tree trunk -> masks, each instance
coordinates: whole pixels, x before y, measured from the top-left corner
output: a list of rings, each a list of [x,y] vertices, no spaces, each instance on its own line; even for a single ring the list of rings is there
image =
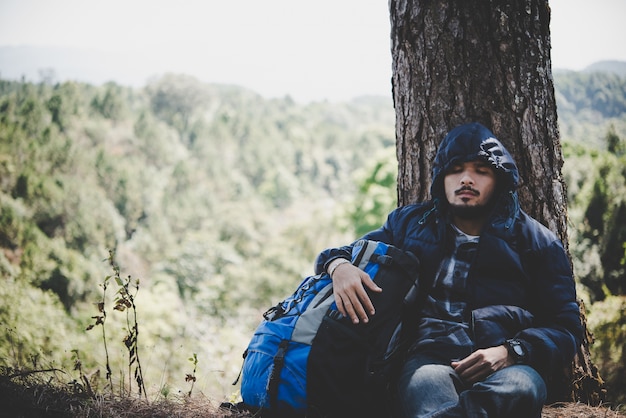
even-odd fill
[[[398,203],[403,205],[429,198],[432,163],[439,143],[450,129],[465,122],[478,121],[489,127],[514,156],[520,172],[520,202],[525,211],[556,233],[568,250],[566,189],[561,174],[563,160],[558,132],[556,106],[550,60],[550,11],[547,0],[454,0],[442,1],[420,0],[390,0],[393,71],[392,81],[396,123],[397,155],[399,163],[398,182]],[[569,382],[561,400],[577,400],[597,405],[602,399],[601,380],[590,359],[588,334],[566,378]],[[584,309],[581,304],[581,320],[585,323]]]

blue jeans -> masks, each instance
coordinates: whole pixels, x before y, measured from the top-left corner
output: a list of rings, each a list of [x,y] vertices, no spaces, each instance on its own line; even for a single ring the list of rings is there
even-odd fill
[[[414,353],[404,365],[400,374],[398,390],[400,416],[407,418],[461,417],[470,418],[540,418],[543,405],[547,395],[546,385],[540,375],[531,366],[521,365],[513,365],[493,373],[483,380],[471,385],[464,384],[455,372],[453,368],[438,361]]]

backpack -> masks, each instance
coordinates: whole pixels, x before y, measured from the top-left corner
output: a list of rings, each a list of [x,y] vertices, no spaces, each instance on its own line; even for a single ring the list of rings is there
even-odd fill
[[[337,417],[342,416],[376,417],[387,416],[388,387],[402,360],[406,339],[404,330],[408,328],[407,321],[417,318],[416,305],[419,263],[415,255],[381,242],[361,240],[353,246],[352,263],[366,272],[384,290],[379,293],[367,291],[377,311],[367,323],[354,324],[337,310],[333,295],[332,281],[327,272],[305,278],[293,294],[265,312],[264,319],[258,326],[244,354],[240,390],[244,409],[258,413],[265,417]]]

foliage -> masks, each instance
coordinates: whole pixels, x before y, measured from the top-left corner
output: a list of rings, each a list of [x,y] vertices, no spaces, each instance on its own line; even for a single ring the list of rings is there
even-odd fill
[[[356,236],[360,236],[381,226],[388,213],[398,205],[393,193],[396,189],[397,173],[397,164],[394,149],[389,148],[381,152],[376,160],[371,164],[358,171],[355,179],[358,189],[354,202],[348,209],[349,227],[354,229]]]
[[[588,326],[594,330],[595,344],[592,352],[594,362],[602,366],[602,375],[607,383],[609,399],[613,405],[624,405],[626,401],[626,394],[622,389],[626,384],[626,315],[626,296],[609,296],[604,300],[593,305],[589,317]]]
[[[560,132],[562,140],[566,142],[576,142],[592,148],[604,148],[603,138],[609,129],[614,129],[616,133],[622,137],[626,134],[626,119],[624,115],[626,111],[626,77],[614,74],[601,72],[562,72],[554,75],[555,91]]]
[[[102,337],[106,360],[106,378],[112,390],[113,386],[108,347],[108,343],[105,329],[107,313],[106,306],[107,300],[106,295],[106,291],[109,285],[109,281],[113,278],[118,287],[113,303],[113,310],[121,312],[125,312],[125,328],[126,334],[122,340],[128,352],[128,392],[130,393],[132,389],[132,385],[131,374],[135,378],[138,388],[139,395],[147,396],[139,354],[139,346],[138,342],[139,326],[137,315],[137,307],[135,303],[135,299],[139,289],[139,281],[133,280],[129,275],[126,279],[122,279],[119,266],[115,263],[113,251],[110,250],[108,260],[109,264],[114,272],[113,276],[106,276],[102,285],[103,292],[102,297],[102,301],[97,303],[98,315],[92,317],[95,321],[85,329],[88,331],[99,325],[102,327]],[[77,356],[79,351],[74,350]]]
[[[567,116],[588,110],[596,114],[600,114],[606,118],[619,117],[626,112],[626,78],[612,73],[590,72],[559,73],[554,79],[559,93],[558,102],[560,110],[559,116]]]
[[[584,153],[580,146],[565,147],[566,164],[563,172],[567,180],[570,206],[572,252],[580,281],[589,289],[591,301],[603,300],[608,295],[626,295],[626,267],[624,263],[624,245],[626,241],[626,203],[623,198],[626,194],[626,156],[607,151],[599,151],[592,153]],[[614,151],[623,147],[624,141],[610,131],[606,136],[608,148]]]
[[[577,281],[583,287],[579,288],[581,294],[588,299],[586,305],[590,306],[588,324],[595,337],[595,342],[591,347],[592,357],[608,387],[607,400],[617,405],[623,404],[626,399],[624,392],[624,356],[623,352],[626,318],[624,300],[626,293],[626,203],[624,199],[626,195],[626,157],[623,152],[626,142],[611,127],[604,137],[605,150],[577,144],[564,144],[565,163],[563,171],[568,186],[570,247]]]
[[[335,227],[338,197],[354,194],[351,175],[358,167],[365,166],[375,150],[393,145],[393,111],[387,99],[367,98],[344,104],[296,104],[290,98],[267,100],[242,88],[204,84],[185,76],[169,75],[151,82],[144,90],[134,90],[111,83],[98,87],[69,82],[56,85],[0,81],[0,271],[5,282],[0,312],[5,327],[0,345],[3,361],[26,365],[46,361],[70,369],[79,358],[81,376],[106,367],[102,377],[113,387],[119,370],[137,363],[136,352],[149,353],[140,381],[161,385],[151,393],[183,382],[179,375],[192,351],[215,371],[194,371],[195,387],[221,395],[231,391],[229,384],[236,375],[247,336],[263,310],[309,273],[314,256],[322,247],[343,241],[345,232]],[[135,298],[131,288],[121,295],[142,313],[142,337],[139,341],[132,314],[128,323],[123,314],[107,308],[106,332],[98,344],[98,333],[82,333],[91,321],[104,326],[105,310],[90,320],[91,305],[102,306],[109,302],[97,289],[107,275],[103,256],[113,250],[121,269],[142,280],[142,293]],[[115,342],[129,342],[126,355]],[[36,301],[35,308],[20,302]],[[130,369],[120,382],[134,374]],[[358,152],[348,151],[356,142]],[[102,339],[112,343],[102,348]]]

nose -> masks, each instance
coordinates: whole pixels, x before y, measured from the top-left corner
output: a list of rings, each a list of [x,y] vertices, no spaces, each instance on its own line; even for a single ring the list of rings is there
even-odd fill
[[[462,172],[462,174],[460,180],[461,185],[472,185],[474,184],[473,179],[469,172],[466,170]]]

